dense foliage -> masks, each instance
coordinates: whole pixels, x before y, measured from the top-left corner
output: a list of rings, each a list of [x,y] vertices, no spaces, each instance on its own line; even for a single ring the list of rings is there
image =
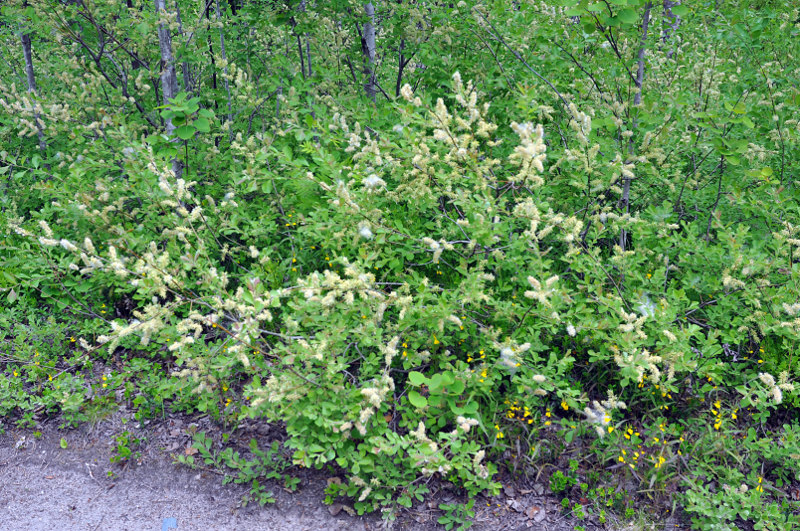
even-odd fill
[[[798,342],[800,335],[800,196],[797,183],[800,124],[799,12],[781,2],[563,1],[415,2],[114,1],[5,1],[0,22],[0,173],[3,177],[0,259],[4,345],[0,360],[0,414],[28,423],[41,411],[61,412],[70,423],[88,419],[96,409],[127,400],[141,419],[169,411],[204,411],[232,423],[249,418],[284,424],[294,464],[338,469],[345,480],[328,486],[329,499],[352,497],[359,512],[382,509],[387,518],[427,493],[429,477],[452,482],[470,495],[497,492],[499,473],[518,473],[546,463],[556,466],[549,485],[575,517],[606,523],[606,509],[628,519],[635,499],[621,500],[603,486],[628,483],[654,506],[679,504],[697,529],[788,529],[800,523],[797,501],[800,449]]]

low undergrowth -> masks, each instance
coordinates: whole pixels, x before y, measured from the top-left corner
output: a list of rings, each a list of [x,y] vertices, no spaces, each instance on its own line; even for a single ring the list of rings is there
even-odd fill
[[[326,502],[348,499],[358,514],[379,510],[386,519],[426,499],[433,481],[454,486],[467,502],[442,505],[441,525],[467,528],[477,496],[498,494],[503,478],[546,483],[576,525],[616,525],[679,508],[682,521],[698,529],[789,529],[800,525],[800,432],[797,346],[800,339],[800,205],[797,186],[799,73],[773,56],[797,49],[798,14],[767,6],[672,6],[687,17],[671,44],[649,30],[652,2],[624,0],[603,4],[484,6],[458,2],[465,15],[442,29],[469,49],[465,35],[490,35],[500,50],[535,49],[546,79],[515,51],[488,74],[485,63],[464,58],[464,69],[418,67],[414,85],[397,82],[397,95],[369,105],[318,72],[317,83],[295,75],[286,57],[261,77],[246,45],[230,52],[248,66],[220,60],[209,89],[153,100],[142,68],[132,97],[125,79],[106,88],[103,51],[89,62],[71,20],[35,6],[3,7],[4,28],[25,22],[41,30],[43,58],[59,66],[40,93],[20,91],[3,70],[0,117],[0,175],[9,174],[0,215],[0,288],[6,303],[0,314],[0,420],[33,427],[43,415],[59,415],[65,426],[96,420],[124,402],[140,421],[177,412],[204,413],[231,428],[244,420],[283,426],[285,444],[257,440],[243,453],[199,435],[185,465],[213,467],[251,488],[250,502],[270,503],[270,484],[294,488],[290,466],[325,469],[342,478],[326,488]],[[301,39],[282,14],[262,17],[250,7],[236,21],[256,25],[245,34]],[[135,457],[137,442],[122,433],[116,440],[120,461]],[[143,58],[152,25],[136,22]],[[320,10],[321,34],[338,26]],[[133,8],[110,17],[145,17]],[[263,92],[276,99],[265,116]],[[652,19],[668,26],[667,10]]]

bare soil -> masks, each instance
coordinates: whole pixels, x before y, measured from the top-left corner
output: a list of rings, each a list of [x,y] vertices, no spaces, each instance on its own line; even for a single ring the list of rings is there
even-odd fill
[[[327,475],[324,471],[292,470],[302,481],[294,494],[283,490],[280,485],[269,485],[277,502],[261,507],[256,504],[243,505],[242,500],[249,488],[234,484],[223,485],[221,475],[211,470],[194,470],[174,463],[174,456],[191,446],[191,434],[198,429],[213,433],[211,422],[202,417],[173,417],[139,428],[133,420],[123,424],[124,412],[117,412],[106,419],[71,430],[60,429],[58,420],[45,421],[37,430],[7,427],[0,439],[0,530],[155,530],[175,528],[182,530],[331,530],[366,531],[387,528],[412,531],[444,528],[435,522],[441,514],[437,504],[464,501],[451,490],[432,484],[432,499],[401,513],[391,525],[381,520],[380,515],[351,516],[352,508],[344,501],[330,506],[323,504]],[[474,530],[571,530],[575,526],[558,512],[557,500],[546,495],[544,484],[533,483],[526,485],[509,485],[496,499],[478,498]],[[141,456],[122,465],[109,462],[115,451],[115,437],[126,430],[146,441],[140,449]],[[253,435],[260,440],[270,440],[278,430],[264,425],[235,430],[229,442],[244,447]]]

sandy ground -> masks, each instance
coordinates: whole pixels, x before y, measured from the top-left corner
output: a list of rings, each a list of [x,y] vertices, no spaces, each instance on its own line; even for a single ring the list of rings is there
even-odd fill
[[[240,500],[244,489],[237,486],[222,486],[220,477],[206,472],[196,472],[164,462],[147,462],[140,466],[130,467],[116,480],[105,479],[106,465],[92,458],[90,453],[77,449],[56,450],[34,442],[23,450],[5,444],[0,450],[0,527],[4,530],[155,530],[175,528],[182,530],[298,530],[347,529],[357,531],[378,528],[378,521],[349,516],[333,517],[321,502],[323,495],[318,487],[308,486],[297,496],[281,496],[275,504],[263,508],[256,506],[240,508]]]
[[[173,464],[170,453],[179,453],[192,442],[181,419],[173,419],[137,434],[147,436],[148,444],[142,448],[142,458],[123,467],[109,462],[114,450],[114,436],[124,429],[134,430],[130,422],[123,427],[117,417],[73,430],[59,430],[55,422],[39,429],[41,433],[8,427],[0,436],[0,530],[132,530],[266,530],[273,531],[326,530],[371,531],[388,527],[379,515],[351,516],[342,504],[328,506],[323,503],[326,477],[324,472],[312,472],[303,477],[297,493],[288,493],[278,485],[270,485],[277,502],[261,507],[256,504],[242,506],[242,497],[249,489],[237,484],[222,485],[222,477],[211,471],[200,471]],[[555,500],[542,495],[541,486],[536,485],[538,491],[508,492],[495,499],[482,499],[475,505],[478,512],[473,531],[540,530],[561,531],[574,528],[559,515]],[[399,531],[415,531],[444,528],[434,522],[442,513],[436,509],[438,503],[457,501],[447,491],[441,491],[424,504],[401,514],[391,527]],[[66,449],[60,443],[62,436],[67,441]]]

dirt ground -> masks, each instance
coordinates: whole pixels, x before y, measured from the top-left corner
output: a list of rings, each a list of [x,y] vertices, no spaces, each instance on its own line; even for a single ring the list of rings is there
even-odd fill
[[[256,504],[242,505],[242,498],[248,489],[236,484],[222,485],[222,477],[210,471],[200,471],[173,464],[170,454],[181,452],[191,445],[191,431],[206,428],[203,420],[174,418],[138,429],[130,422],[123,425],[118,414],[92,425],[86,424],[74,430],[60,430],[56,421],[44,424],[38,430],[7,428],[0,440],[0,528],[4,530],[211,530],[332,530],[365,531],[388,528],[412,531],[444,528],[435,522],[442,513],[435,508],[440,504],[457,501],[454,495],[446,490],[435,492],[430,501],[402,513],[390,527],[377,515],[349,516],[350,508],[345,503],[328,506],[323,503],[326,478],[323,472],[306,472],[296,493],[285,492],[279,485],[270,485],[277,502],[261,507]],[[575,528],[558,513],[557,501],[545,495],[543,485],[533,484],[530,489],[507,487],[500,497],[477,500],[474,530],[542,530],[559,531]],[[141,458],[124,466],[109,462],[114,448],[114,437],[126,430],[146,439]],[[241,433],[242,439],[262,435],[257,433]],[[62,449],[61,438],[67,442]]]

